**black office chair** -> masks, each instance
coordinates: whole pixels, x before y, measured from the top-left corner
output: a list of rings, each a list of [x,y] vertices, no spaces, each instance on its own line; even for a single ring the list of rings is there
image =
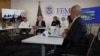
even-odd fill
[[[99,27],[97,34],[97,36],[96,36],[99,42],[100,42],[100,29]]]
[[[68,54],[65,53],[61,55],[64,56],[88,56],[90,52],[90,50],[94,41],[95,37],[95,35],[91,33],[89,34],[88,35],[88,44],[86,45],[82,45],[82,46],[87,48],[88,49],[86,53],[81,55]]]
[[[89,54],[89,56],[100,56],[100,28],[98,28],[97,35],[96,36],[93,44],[91,50]]]
[[[89,54],[91,50],[91,48],[93,44],[95,39],[95,35],[91,33],[88,35],[88,38],[89,44],[86,56],[89,56]]]

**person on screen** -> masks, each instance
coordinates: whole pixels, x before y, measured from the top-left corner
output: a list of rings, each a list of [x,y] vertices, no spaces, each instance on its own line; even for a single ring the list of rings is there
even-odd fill
[[[9,20],[13,18],[12,17],[10,14],[8,16]]]
[[[54,16],[53,19],[52,24],[51,22],[51,26],[56,26],[60,28],[61,27],[60,22],[57,17],[58,16]]]
[[[15,15],[11,15],[11,19],[10,20],[11,22],[15,22]]]
[[[7,21],[8,17],[7,19],[7,15],[5,15],[4,14],[3,21]]]
[[[54,56],[61,56],[63,52],[65,52],[69,55],[67,56],[73,55],[77,56],[77,55],[81,56],[80,55],[86,54],[87,48],[85,45],[87,45],[87,30],[86,26],[84,22],[81,18],[80,15],[81,7],[78,5],[74,5],[71,9],[70,16],[73,21],[72,22],[71,28],[70,29],[67,34],[67,36],[64,36],[65,38],[62,46],[57,46],[57,47],[54,53]]]
[[[20,15],[18,15],[17,20],[17,21],[22,22],[23,21],[23,17]],[[15,16],[16,16],[16,15],[15,14]]]
[[[4,15],[5,18],[7,15]]]
[[[23,28],[24,29],[20,29],[20,34],[24,34],[22,33],[25,32],[25,34],[29,34],[29,33],[31,29],[30,28],[31,26],[29,22],[28,22],[26,17],[24,17],[22,22],[20,23],[19,28]]]
[[[36,27],[39,28],[47,27],[46,26],[45,21],[44,21],[42,16],[38,16],[36,23]],[[39,29],[36,31],[36,35],[38,33],[42,33],[46,30],[44,29]]]

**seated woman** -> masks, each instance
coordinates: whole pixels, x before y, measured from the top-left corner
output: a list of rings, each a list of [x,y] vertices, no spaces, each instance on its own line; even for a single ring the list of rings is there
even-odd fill
[[[54,16],[53,19],[52,24],[51,22],[51,26],[56,26],[60,28],[61,27],[60,22],[57,17],[58,16]]]
[[[64,29],[63,33],[62,34],[62,35],[65,39],[65,36],[67,36],[67,34],[71,27],[72,21],[71,16],[70,18],[70,14],[67,18],[68,22],[69,22],[68,29]]]
[[[70,29],[72,24],[72,20],[70,16],[70,14],[67,18],[68,22],[69,22],[68,29],[69,31]]]
[[[25,31],[25,34],[29,34],[30,30],[31,30],[30,27],[31,27],[29,22],[27,21],[26,17],[24,17],[22,22],[20,23],[19,27],[23,28],[21,29],[20,30],[20,34],[23,34]]]

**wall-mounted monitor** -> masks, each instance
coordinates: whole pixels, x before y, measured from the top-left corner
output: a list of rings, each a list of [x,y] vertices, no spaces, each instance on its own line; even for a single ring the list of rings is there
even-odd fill
[[[25,17],[26,17],[25,12],[24,10],[11,9],[2,9],[2,17],[3,21],[15,22],[16,21],[22,21],[24,16]]]
[[[100,6],[96,7],[92,7],[88,8],[83,8],[81,14],[81,18],[84,19],[85,22],[88,23],[100,23]]]

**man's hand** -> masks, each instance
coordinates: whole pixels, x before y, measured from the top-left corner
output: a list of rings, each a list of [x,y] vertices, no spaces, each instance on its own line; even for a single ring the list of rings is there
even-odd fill
[[[62,37],[65,38],[67,37],[67,34],[68,30],[66,29],[65,28],[63,34],[62,32]]]
[[[62,35],[63,38],[66,38],[67,37],[67,33],[65,32],[63,32]]]

